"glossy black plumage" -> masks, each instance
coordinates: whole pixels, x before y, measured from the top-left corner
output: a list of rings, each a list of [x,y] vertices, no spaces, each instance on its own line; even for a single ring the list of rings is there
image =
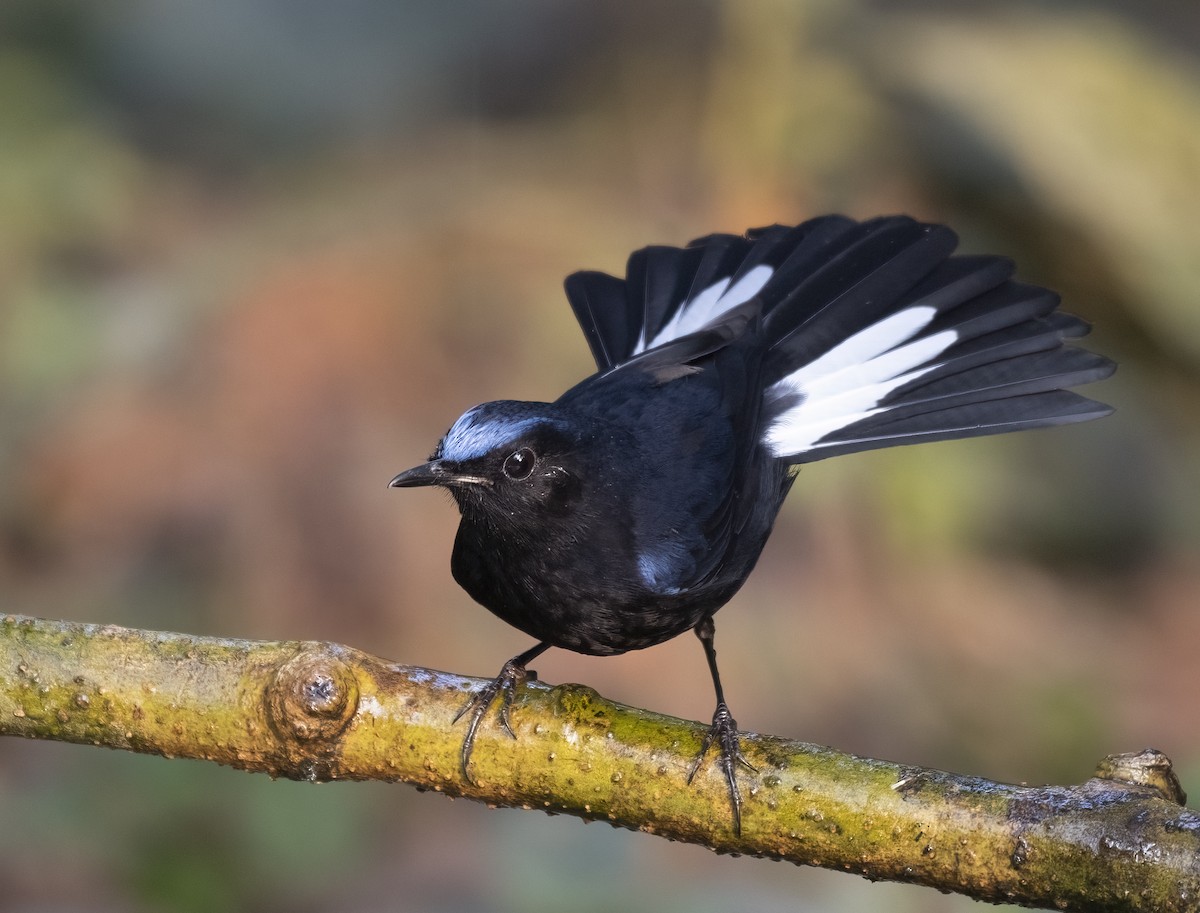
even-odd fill
[[[599,370],[551,403],[492,402],[470,409],[450,428],[428,463],[395,477],[394,487],[435,484],[449,488],[463,514],[451,561],[455,579],[481,604],[540,643],[507,664],[499,677],[464,710],[473,712],[462,756],[465,772],[476,727],[496,695],[502,696],[501,721],[526,663],[551,645],[602,656],[651,646],[693,628],[705,647],[719,701],[707,745],[715,739],[740,824],[736,726],[723,699],[712,644],[712,616],[742,585],[758,558],[799,463],[867,449],[1083,421],[1111,411],[1064,388],[1105,378],[1115,366],[1103,357],[1063,343],[1088,332],[1084,322],[1056,311],[1056,294],[1011,280],[1014,265],[999,256],[952,256],[957,237],[947,228],[896,216],[864,222],[829,215],[795,227],[771,226],[741,236],[711,235],[683,248],[649,247],[631,255],[624,280],[589,271],[569,276],[565,287]]]

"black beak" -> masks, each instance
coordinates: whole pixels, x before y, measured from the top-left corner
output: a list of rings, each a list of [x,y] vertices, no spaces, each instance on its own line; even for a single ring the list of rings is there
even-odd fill
[[[433,486],[482,485],[491,485],[490,480],[482,477],[461,472],[451,463],[441,460],[434,460],[412,468],[395,476],[389,483],[389,487],[395,488]]]

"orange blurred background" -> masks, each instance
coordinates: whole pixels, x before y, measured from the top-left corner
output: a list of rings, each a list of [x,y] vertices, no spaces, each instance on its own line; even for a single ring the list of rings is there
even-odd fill
[[[901,211],[956,227],[964,250],[1015,256],[1021,278],[1061,290],[1066,308],[1096,323],[1091,345],[1122,363],[1116,378],[1088,392],[1119,409],[1103,422],[1049,431],[864,454],[805,467],[754,577],[718,618],[723,678],[740,726],[874,756],[1012,781],[1082,781],[1104,754],[1155,746],[1172,757],[1188,791],[1200,795],[1200,232],[1200,11],[1190,2],[959,5],[831,0],[516,2],[286,4],[272,1],[94,5],[24,0],[0,9],[0,579],[6,612],[235,637],[338,640],[399,661],[488,677],[530,642],[471,602],[448,573],[457,514],[444,496],[385,488],[392,474],[421,460],[464,408],[494,398],[552,399],[592,369],[560,280],[579,267],[620,273],[633,248],[838,211],[861,217]],[[285,784],[205,765],[10,739],[0,741],[0,910],[175,911],[741,910],[969,910],[970,900],[709,852],[577,821],[450,801],[393,784]],[[605,660],[552,651],[535,664],[543,681],[581,681],[620,701],[707,721],[713,700],[700,648],[689,636],[653,650]]]

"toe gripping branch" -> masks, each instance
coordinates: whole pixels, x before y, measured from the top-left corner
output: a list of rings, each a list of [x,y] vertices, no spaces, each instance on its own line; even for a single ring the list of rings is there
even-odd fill
[[[691,784],[713,744],[718,745],[720,766],[728,786],[735,833],[740,836],[742,800],[737,780],[737,770],[740,766],[753,773],[757,772],[740,751],[737,725],[724,699],[716,669],[715,652],[712,647],[712,625],[710,620],[697,626],[697,634],[705,648],[717,693],[718,701],[711,725],[704,737],[701,748],[688,772],[687,783]],[[454,718],[455,723],[468,716],[467,730],[462,743],[460,757],[463,776],[469,784],[477,785],[469,772],[470,759],[479,726],[496,699],[500,699],[498,714],[500,724],[510,737],[517,738],[509,720],[509,711],[513,702],[517,685],[527,678],[526,665],[548,649],[550,644],[542,642],[505,663],[496,677],[471,696]]]
[[[710,727],[704,737],[701,748],[688,772],[687,783],[691,784],[709,750],[714,743],[719,746],[719,762],[728,786],[733,817],[734,833],[741,836],[741,795],[737,781],[736,772],[739,765],[754,773],[759,771],[741,754],[736,722],[724,700],[718,703]]]
[[[716,743],[720,750],[720,764],[727,781],[732,808],[734,832],[737,836],[741,836],[741,796],[736,777],[737,767],[740,765],[757,774],[757,769],[750,764],[740,751],[736,720],[732,716],[725,700],[718,670],[714,641],[715,629],[712,617],[708,615],[695,626],[694,631],[702,645],[711,674],[717,701],[717,706],[709,729],[705,736],[699,753],[690,770],[687,781],[690,785],[711,746]]]
[[[501,725],[511,738],[517,738],[510,724],[508,713],[514,698],[516,686],[527,677],[526,665],[549,648],[550,644],[543,642],[506,662],[496,677],[473,695],[454,717],[454,724],[470,713],[467,729],[462,745],[460,756],[463,775],[469,784],[477,785],[470,774],[469,763],[477,730],[482,720],[497,697],[502,698],[498,714]]]

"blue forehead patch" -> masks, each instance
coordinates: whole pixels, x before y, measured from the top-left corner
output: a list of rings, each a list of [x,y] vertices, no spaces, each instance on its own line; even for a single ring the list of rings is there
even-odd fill
[[[538,425],[556,425],[555,420],[543,415],[529,414],[527,410],[513,407],[527,407],[533,404],[499,402],[483,404],[470,409],[459,418],[444,436],[439,447],[439,457],[454,461],[465,461],[479,458],[507,444],[514,443]]]

